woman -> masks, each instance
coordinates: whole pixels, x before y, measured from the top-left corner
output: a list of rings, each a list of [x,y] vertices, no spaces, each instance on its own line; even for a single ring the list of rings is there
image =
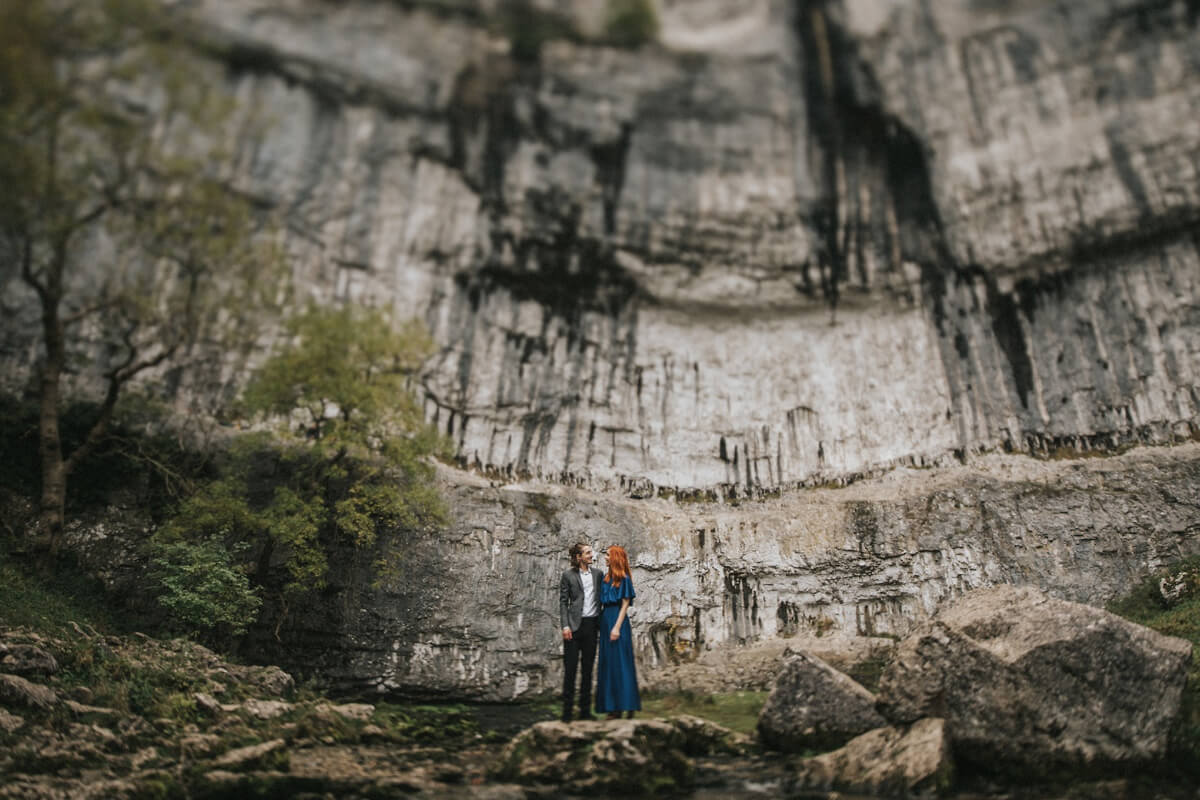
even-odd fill
[[[602,606],[600,632],[596,709],[597,713],[606,713],[608,719],[618,719],[623,711],[629,719],[641,707],[633,653],[632,632],[628,617],[628,609],[635,596],[627,554],[621,546],[610,546],[606,553],[608,570],[601,584],[600,601]]]

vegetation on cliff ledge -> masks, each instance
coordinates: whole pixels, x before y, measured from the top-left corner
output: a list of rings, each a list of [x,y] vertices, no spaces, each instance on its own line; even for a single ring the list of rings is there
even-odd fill
[[[296,596],[323,588],[329,568],[328,549],[340,542],[377,553],[376,568],[382,575],[398,569],[402,554],[393,535],[399,531],[431,531],[445,524],[447,511],[436,487],[430,456],[450,457],[449,443],[424,421],[409,383],[433,345],[421,325],[410,322],[397,331],[382,312],[348,306],[334,309],[312,307],[288,321],[289,342],[261,367],[245,392],[243,413],[267,416],[269,430],[238,436],[219,464],[218,475],[185,500],[154,538],[164,603],[186,630],[240,633],[253,616],[273,564],[281,564],[286,574],[278,598],[285,611]],[[392,535],[383,547],[376,547],[381,531]]]
[[[1164,634],[1185,639],[1193,644],[1193,657],[1183,698],[1180,718],[1173,732],[1171,746],[1177,765],[1195,778],[1200,779],[1200,555],[1169,565],[1144,579],[1127,595],[1112,601],[1108,607],[1109,611]]]

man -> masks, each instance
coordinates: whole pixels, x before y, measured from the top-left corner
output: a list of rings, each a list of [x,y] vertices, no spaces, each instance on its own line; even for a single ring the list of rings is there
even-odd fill
[[[579,712],[579,719],[589,720],[596,719],[591,712],[593,670],[597,647],[600,589],[603,573],[597,568],[592,567],[593,551],[589,545],[577,542],[569,550],[571,565],[563,574],[560,581],[560,614],[563,640],[564,678],[562,705],[562,721],[569,722],[572,716],[577,666],[582,658]]]

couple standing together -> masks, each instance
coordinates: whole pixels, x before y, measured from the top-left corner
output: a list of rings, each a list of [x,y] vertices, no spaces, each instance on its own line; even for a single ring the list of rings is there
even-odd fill
[[[567,723],[572,717],[577,667],[581,675],[578,719],[596,719],[591,712],[592,674],[598,648],[599,656],[595,710],[611,719],[620,717],[622,711],[629,717],[641,707],[633,655],[632,634],[627,611],[635,596],[626,552],[620,546],[610,546],[606,552],[608,570],[606,574],[592,565],[593,553],[589,544],[577,543],[570,548],[571,567],[563,573],[560,583],[560,612],[563,638],[564,678],[562,720]]]

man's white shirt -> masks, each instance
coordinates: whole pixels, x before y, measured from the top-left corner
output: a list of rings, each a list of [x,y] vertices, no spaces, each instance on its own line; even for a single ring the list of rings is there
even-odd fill
[[[584,593],[582,615],[584,617],[595,617],[599,616],[599,608],[594,585],[590,569],[588,570],[578,570]]]

